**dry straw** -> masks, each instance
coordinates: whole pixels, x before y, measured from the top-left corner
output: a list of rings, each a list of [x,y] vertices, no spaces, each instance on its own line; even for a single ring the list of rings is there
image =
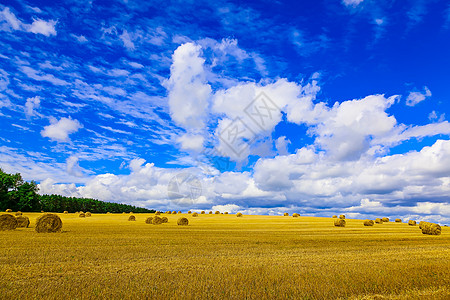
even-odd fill
[[[162,218],[157,216],[155,216],[152,221],[152,224],[155,225],[159,225],[163,223],[162,220]]]
[[[440,235],[441,233],[441,227],[439,224],[427,222],[423,222],[422,225],[422,232],[423,234],[434,235]]]
[[[346,223],[345,219],[338,219],[334,221],[334,226],[341,227],[345,227]]]
[[[205,214],[205,211],[201,211],[201,214]]]
[[[91,217],[91,213],[90,212],[86,212],[85,215],[87,217]]]
[[[9,214],[3,214],[1,215],[0,216],[0,231],[11,230],[13,230],[17,228],[18,227],[18,223],[17,219],[13,216]]]
[[[168,219],[169,218],[165,217],[160,218],[162,219],[162,223],[168,223]]]
[[[289,216],[289,212],[288,214],[287,212],[282,215],[284,216]]]
[[[220,214],[220,211],[215,211],[215,214]]]
[[[8,212],[8,213],[12,212],[12,209],[6,209],[5,213],[6,212]]]
[[[228,212],[224,212],[225,216],[226,215],[230,214]]]
[[[395,222],[400,223],[403,221],[399,218],[397,218],[396,217]]]
[[[17,216],[16,218],[18,223],[17,227],[26,228],[30,225],[30,221],[28,217],[24,216]]]
[[[364,226],[374,226],[374,221],[372,220],[367,220],[369,219],[366,220],[363,222]]]
[[[37,218],[35,228],[36,232],[41,233],[52,233],[61,231],[62,226],[62,222],[59,216],[55,214],[47,213],[46,213]]]
[[[239,212],[235,215],[238,217],[242,217],[243,215],[243,214]]]
[[[375,221],[375,223],[379,224],[383,224],[383,220],[380,218],[376,218]]]
[[[169,211],[166,211],[166,214],[171,214],[173,212]]]
[[[198,217],[198,213],[196,212],[195,211],[192,215],[192,217]]]
[[[409,220],[408,223],[408,225],[412,226],[416,226],[416,221],[412,220]]]
[[[20,211],[18,211],[14,214],[17,216],[21,216],[22,214],[22,212]]]
[[[192,212],[193,211],[188,211],[188,214],[191,214]]]
[[[333,215],[332,218],[337,218],[337,215]]]
[[[213,212],[211,211],[209,211],[209,214],[213,214]]]
[[[155,214],[156,216],[162,214],[158,211],[156,211]]]
[[[384,222],[389,222],[389,218],[385,217],[383,217],[382,220]]]
[[[130,215],[132,216],[129,216],[128,221],[136,221],[136,219],[134,215]]]
[[[68,211],[65,211],[62,213],[67,214],[68,214]]]
[[[301,215],[297,213],[295,213],[291,216],[294,217],[298,217]]]
[[[153,217],[148,217],[145,221],[145,223],[150,224],[152,224]]]
[[[188,219],[183,217],[184,218],[179,218],[177,221],[177,225],[183,226],[187,226],[189,223]]]
[[[172,214],[177,214],[177,212],[175,211],[173,211]]]
[[[182,214],[182,212],[180,211],[178,211],[178,214]]]
[[[81,212],[79,215],[80,218],[85,218],[85,213]]]
[[[345,215],[340,215],[339,218],[341,219],[345,219]]]

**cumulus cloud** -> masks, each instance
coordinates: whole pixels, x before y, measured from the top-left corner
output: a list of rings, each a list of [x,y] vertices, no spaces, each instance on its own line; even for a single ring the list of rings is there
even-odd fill
[[[79,159],[77,156],[71,155],[66,161],[66,169],[69,174],[77,177],[81,177],[83,176],[83,172],[81,167],[79,165]]]
[[[0,30],[7,31],[11,31],[15,30],[31,32],[36,34],[40,34],[44,35],[48,37],[53,35],[55,37],[57,33],[55,28],[57,21],[52,20],[46,21],[38,18],[33,20],[32,24],[28,24],[24,23],[18,19],[15,15],[9,8],[10,7],[5,7],[0,13]]]
[[[56,26],[57,22],[53,20],[47,21],[40,19],[35,19],[32,24],[28,27],[28,31],[36,34],[40,34],[44,35],[48,37],[54,35],[55,37],[57,33],[55,29],[55,24]]]
[[[35,109],[40,107],[40,98],[39,96],[35,96],[35,97],[28,98],[25,104],[25,113],[27,117],[31,117],[35,115],[36,115],[36,113]]]
[[[73,120],[69,118],[62,118],[58,121],[53,118],[50,125],[44,127],[44,128],[41,132],[42,137],[47,137],[54,141],[61,142],[66,142],[70,141],[69,135],[78,131],[82,126],[80,122],[76,120]]]
[[[432,96],[432,94],[430,90],[425,86],[423,92],[410,92],[406,100],[406,105],[410,106],[414,106],[428,98]]]

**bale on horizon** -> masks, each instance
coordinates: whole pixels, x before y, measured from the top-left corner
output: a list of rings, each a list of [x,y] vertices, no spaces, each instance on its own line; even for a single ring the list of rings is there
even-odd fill
[[[201,214],[205,214],[205,211],[201,211]]]
[[[79,215],[80,218],[85,218],[85,213],[81,212]]]
[[[51,233],[60,232],[62,227],[62,222],[59,216],[55,214],[50,213],[46,213],[37,218],[35,228],[36,232],[41,233]]]
[[[383,220],[380,218],[376,218],[375,221],[375,223],[379,224],[383,224]]]
[[[188,219],[183,217],[181,219],[180,217],[177,221],[177,225],[183,226],[187,226],[189,223]]]
[[[387,217],[383,217],[382,220],[384,222],[389,222],[389,218]]]
[[[211,211],[209,211],[209,214],[213,214],[213,212]]]
[[[192,212],[193,211],[188,211],[188,214],[191,214]]]
[[[396,217],[395,222],[400,223],[403,221],[399,218],[397,218]]]
[[[182,214],[182,212],[180,211],[178,211],[178,214]]]
[[[0,216],[0,231],[13,230],[15,230],[18,226],[18,222],[16,218],[10,214],[3,214],[1,215]]]
[[[228,212],[224,212],[225,216],[226,215],[230,214]]]
[[[408,223],[408,225],[412,226],[416,226],[416,221],[412,220],[409,220]]]
[[[192,217],[198,217],[198,213],[196,212],[195,211],[192,215]]]
[[[175,211],[173,211],[172,214],[177,214],[177,212]]]
[[[339,219],[345,219],[345,214],[344,216],[343,214],[339,216]]]
[[[12,209],[6,209],[5,212],[9,212],[8,213],[12,212]]]
[[[334,226],[341,227],[345,227],[346,223],[345,219],[338,219],[334,221]]]
[[[333,215],[332,218],[337,218],[337,215]]]
[[[30,221],[28,217],[20,215],[16,217],[18,223],[17,227],[26,228],[30,225]]]
[[[136,219],[134,215],[130,215],[132,216],[129,216],[128,221],[136,221]]]
[[[240,212],[239,212],[235,215],[238,217],[242,217],[244,215]]]
[[[215,211],[215,214],[220,214],[220,211]]]
[[[374,226],[374,221],[372,220],[366,219],[368,220],[366,220],[363,222],[364,226]]]
[[[91,217],[91,213],[90,212],[86,212],[85,215],[87,217]]]
[[[297,213],[295,213],[291,216],[294,217],[298,217],[301,215]]]
[[[68,211],[65,211],[62,213],[67,214],[68,214]]]
[[[152,224],[153,217],[148,217],[145,221],[146,224]]]
[[[22,212],[21,211],[17,211],[15,214],[15,216],[21,216],[22,214]]]
[[[289,216],[289,213],[286,212],[282,215],[285,216]]]
[[[158,210],[157,212],[156,210],[155,215],[160,215],[161,214]]]

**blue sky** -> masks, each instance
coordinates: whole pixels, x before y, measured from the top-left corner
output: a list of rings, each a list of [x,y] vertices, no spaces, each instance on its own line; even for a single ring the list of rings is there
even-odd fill
[[[358,218],[386,216],[450,222],[450,170],[449,78],[450,60],[450,6],[447,1],[372,1],[368,0],[280,1],[128,1],[3,1],[0,8],[0,167],[6,171],[22,173],[25,179],[39,181],[41,193],[55,193],[128,203],[158,209],[209,209],[280,215],[284,211],[320,216],[342,213]]]

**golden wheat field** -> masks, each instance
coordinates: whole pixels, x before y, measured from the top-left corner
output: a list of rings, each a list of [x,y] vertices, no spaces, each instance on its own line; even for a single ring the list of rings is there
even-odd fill
[[[442,234],[438,236],[423,235],[417,226],[392,222],[365,227],[362,220],[347,219],[346,227],[334,227],[332,218],[277,216],[245,216],[206,214],[196,217],[186,214],[160,214],[169,218],[168,223],[157,225],[146,224],[145,219],[154,214],[134,214],[137,221],[128,221],[129,214],[94,214],[88,218],[80,218],[78,214],[59,214],[63,222],[62,233],[36,233],[33,227],[38,213],[23,213],[31,219],[30,228],[18,228],[12,231],[0,231],[0,299],[282,299],[450,299],[450,229],[442,227]],[[181,216],[189,219],[189,226],[177,226],[177,221]]]

